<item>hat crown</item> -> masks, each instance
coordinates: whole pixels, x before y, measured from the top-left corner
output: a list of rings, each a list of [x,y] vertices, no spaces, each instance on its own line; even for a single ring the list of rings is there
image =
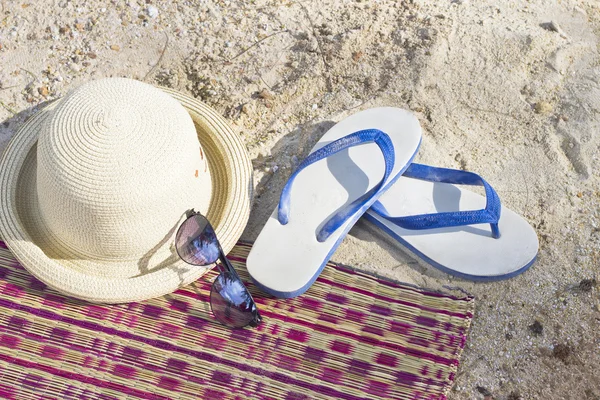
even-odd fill
[[[135,259],[146,256],[171,238],[185,211],[191,208],[206,212],[211,198],[211,178],[193,121],[183,106],[170,96],[159,89],[138,81],[121,78],[108,78],[87,83],[71,92],[60,101],[40,133],[37,150],[37,191],[41,217],[56,239],[73,252],[95,259]]]
[[[106,132],[108,134],[121,134],[124,132],[129,132],[135,129],[131,122],[132,122],[131,116],[133,111],[130,103],[125,102],[123,105],[118,103],[112,104],[110,108],[106,107],[100,115],[98,115],[100,124]]]

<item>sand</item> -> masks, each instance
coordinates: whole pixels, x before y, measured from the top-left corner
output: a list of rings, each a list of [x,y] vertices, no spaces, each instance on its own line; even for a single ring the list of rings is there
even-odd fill
[[[456,286],[478,297],[477,311],[451,399],[600,399],[600,289],[594,282],[600,279],[600,160],[600,4],[596,1],[551,1],[429,0],[391,1],[309,0],[300,2],[280,0],[107,2],[3,0],[0,17],[0,152],[23,120],[39,106],[87,80],[110,76],[130,77],[188,92],[208,103],[225,116],[247,145],[255,168],[256,195],[251,218],[243,238],[253,240],[278,201],[278,195],[288,176],[324,131],[348,115],[370,107],[393,106],[411,109],[419,118],[425,136],[416,161],[445,167],[466,169],[483,175],[497,190],[505,206],[523,215],[536,229],[541,243],[537,263],[525,274],[504,282],[477,284],[452,277],[416,261],[367,222],[359,222],[336,251],[333,260],[405,282],[444,291]]]

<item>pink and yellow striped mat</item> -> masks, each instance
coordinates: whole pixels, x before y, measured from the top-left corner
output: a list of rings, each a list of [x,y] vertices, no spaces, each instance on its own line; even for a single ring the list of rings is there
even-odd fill
[[[284,300],[270,298],[249,285],[263,317],[263,323],[256,329],[231,330],[218,324],[211,315],[208,299],[214,272],[173,294],[143,302],[120,305],[96,305],[65,297],[41,283],[24,270],[0,241],[0,398],[15,399],[264,399],[444,399],[452,385],[473,313],[474,301],[472,297],[459,298],[425,291],[389,282],[330,263],[310,290],[300,297]],[[228,255],[244,280],[249,281],[243,263],[251,246],[241,243]]]

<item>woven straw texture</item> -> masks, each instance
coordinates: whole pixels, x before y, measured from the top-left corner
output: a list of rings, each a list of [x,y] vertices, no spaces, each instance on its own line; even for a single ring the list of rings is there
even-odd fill
[[[263,316],[263,323],[256,329],[230,330],[217,323],[211,315],[208,298],[214,272],[172,294],[140,303],[121,305],[95,305],[68,298],[47,287],[25,271],[0,241],[0,398],[21,399],[247,399],[251,398],[288,399],[375,399],[444,399],[453,382],[474,309],[474,300],[470,297],[460,298],[432,293],[378,279],[338,265],[330,264],[309,291],[297,298],[283,301],[265,297],[249,285]],[[244,280],[248,278],[243,264],[251,245],[240,243],[228,255]]]
[[[130,79],[110,78],[88,83],[42,109],[23,125],[9,144],[0,163],[0,232],[13,253],[32,274],[48,285],[73,297],[100,303],[139,301],[169,293],[196,280],[210,268],[191,267],[178,258],[172,245],[176,229],[185,218],[184,212],[192,208],[207,214],[225,251],[229,251],[240,237],[248,220],[252,194],[252,166],[246,150],[240,139],[214,110],[197,100],[169,89],[162,90]],[[135,105],[125,107],[130,100]]]

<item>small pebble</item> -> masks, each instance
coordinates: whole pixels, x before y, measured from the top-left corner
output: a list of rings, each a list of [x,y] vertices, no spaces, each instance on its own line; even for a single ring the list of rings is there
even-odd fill
[[[159,13],[158,9],[154,6],[151,5],[147,7],[146,11],[147,15],[151,18],[155,18],[157,17]]]
[[[551,112],[552,108],[551,104],[545,101],[541,101],[537,103],[536,103],[534,107],[534,111],[538,114],[547,114]]]
[[[596,287],[597,283],[598,282],[594,279],[583,279],[579,284],[579,289],[583,292],[588,292],[592,291],[592,289]]]
[[[533,324],[528,327],[531,332],[536,336],[539,336],[543,334],[543,327],[541,323],[539,321],[535,320]]]
[[[421,28],[423,29],[419,29],[419,36],[424,40],[430,40],[432,39],[432,35],[430,30],[426,28]]]
[[[361,51],[357,51],[352,54],[352,57],[353,61],[358,62],[362,57],[364,53]]]
[[[120,46],[118,45],[111,45],[110,48],[111,50],[118,51],[120,50]]]
[[[271,100],[275,97],[266,89],[262,89],[258,94],[260,98],[267,100]]]
[[[544,29],[558,33],[561,37],[566,38],[568,37],[565,33],[555,21],[551,21],[548,23],[541,24],[541,25]]]
[[[38,93],[44,97],[47,97],[49,93],[47,86],[43,86],[39,88],[38,89]]]
[[[317,104],[313,104],[312,106],[312,110],[317,110],[318,106]]]

